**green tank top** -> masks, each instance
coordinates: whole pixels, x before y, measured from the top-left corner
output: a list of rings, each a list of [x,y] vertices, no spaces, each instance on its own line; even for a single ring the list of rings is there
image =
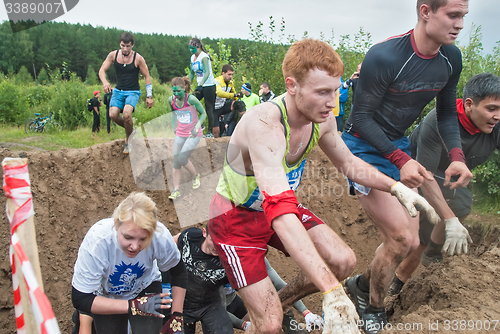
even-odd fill
[[[226,153],[223,170],[218,183],[217,192],[237,205],[256,211],[263,211],[262,204],[264,198],[259,189],[254,175],[244,175],[235,171],[228,162]],[[303,174],[307,156],[318,143],[320,133],[319,124],[312,123],[313,131],[308,143],[306,150],[298,161],[292,165],[288,165],[286,161],[286,156],[289,151],[290,130],[287,119],[286,107],[285,100],[284,99],[286,93],[270,101],[280,108],[282,122],[285,128],[286,146],[286,153],[282,160],[283,166],[291,189],[294,191],[298,188]]]

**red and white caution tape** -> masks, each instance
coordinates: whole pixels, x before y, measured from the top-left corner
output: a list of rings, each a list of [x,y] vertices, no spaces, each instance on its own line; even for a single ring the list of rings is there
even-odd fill
[[[28,164],[13,167],[5,165],[3,167],[3,187],[7,198],[11,198],[18,208],[14,213],[12,218],[9,217],[11,232],[12,235],[20,224],[25,222],[30,216],[34,214],[28,169]],[[8,160],[13,158],[5,158],[4,161]]]
[[[12,280],[14,295],[15,312],[16,320],[17,334],[25,334],[26,332],[24,326],[24,318],[22,306],[21,301],[21,294],[19,286],[19,282],[17,273],[13,247],[11,244],[10,249],[10,256],[12,268]]]
[[[43,334],[60,334],[60,330],[49,300],[40,287],[33,268],[20,243],[16,232],[17,228],[29,218],[33,213],[32,198],[27,164],[13,167],[3,164],[3,176],[4,174],[3,186],[6,196],[11,199],[18,207],[11,218],[7,209],[7,217],[10,223],[11,231],[11,257],[12,261],[14,297],[15,303],[16,323],[19,334],[25,334],[24,318],[21,303],[21,296],[19,290],[19,281],[16,269],[14,254],[17,256],[21,266],[21,271],[27,287],[32,309],[39,331]]]

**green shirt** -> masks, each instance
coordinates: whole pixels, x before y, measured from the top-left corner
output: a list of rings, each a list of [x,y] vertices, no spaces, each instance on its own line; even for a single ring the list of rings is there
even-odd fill
[[[248,96],[244,95],[243,96],[241,99],[245,104],[246,108],[246,110],[248,110],[252,107],[261,103],[260,102],[259,96],[253,93],[250,93],[252,94]]]

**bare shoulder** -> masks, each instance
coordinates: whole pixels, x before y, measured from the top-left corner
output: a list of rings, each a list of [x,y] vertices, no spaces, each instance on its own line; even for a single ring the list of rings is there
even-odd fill
[[[145,63],[145,61],[144,57],[140,55],[140,54],[136,52],[136,60],[137,64]]]
[[[276,131],[283,133],[283,126],[281,120],[281,114],[279,108],[275,104],[271,103],[264,103],[256,106],[250,109],[245,114],[241,121],[244,121],[244,128],[252,133],[259,134],[270,134]]]
[[[118,51],[119,50],[115,50],[110,52],[109,53],[106,58],[107,59],[114,59]]]
[[[248,110],[241,119],[231,137],[230,143],[236,145],[241,148],[247,148],[265,145],[272,150],[278,149],[280,147],[285,143],[284,130],[281,120],[281,115],[278,107],[271,103],[262,103]]]

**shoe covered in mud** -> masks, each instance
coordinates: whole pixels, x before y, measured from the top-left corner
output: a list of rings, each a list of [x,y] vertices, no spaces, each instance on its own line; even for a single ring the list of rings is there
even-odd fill
[[[377,334],[383,329],[387,326],[387,316],[384,308],[377,309],[370,306],[366,310],[362,317],[363,330],[364,330],[366,334]]]
[[[358,286],[358,282],[360,275],[356,275],[358,276],[351,277],[345,280],[345,285],[346,289],[354,303],[356,307],[356,310],[360,318],[368,306],[370,298],[369,293],[364,292],[360,290]]]
[[[296,334],[298,333],[303,334],[307,334],[301,329],[299,329],[299,325],[295,318],[292,310],[290,309],[288,312],[284,313],[283,318],[282,328],[284,333],[287,334]]]
[[[174,190],[169,197],[169,199],[174,200],[180,197],[181,195],[179,190],[175,189]]]
[[[200,186],[200,174],[197,174],[194,178],[193,176],[193,181],[192,188],[195,189],[199,188]]]
[[[390,296],[394,296],[399,294],[403,287],[405,283],[403,282],[395,275],[389,287],[388,291],[388,295]]]
[[[430,264],[435,263],[439,263],[443,260],[443,256],[442,253],[432,254],[430,254],[427,250],[423,252],[421,256],[421,264],[426,267],[430,266]]]

